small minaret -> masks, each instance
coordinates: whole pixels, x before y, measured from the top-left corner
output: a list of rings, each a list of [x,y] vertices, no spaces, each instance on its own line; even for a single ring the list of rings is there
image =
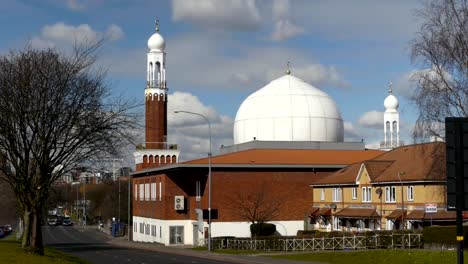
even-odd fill
[[[398,110],[399,104],[398,100],[393,94],[392,88],[392,84],[390,81],[389,86],[389,91],[388,89],[389,94],[384,101],[385,112],[384,113],[384,142],[381,143],[381,149],[385,149],[389,150],[400,146],[399,133],[399,114]]]
[[[141,170],[147,168],[157,167],[165,164],[176,163],[179,155],[176,145],[167,145],[167,100],[166,63],[165,64],[166,54],[164,51],[165,47],[165,43],[164,39],[159,33],[159,23],[156,19],[155,26],[155,32],[148,40],[147,44],[149,50],[147,54],[147,73],[145,93],[145,142],[144,146],[139,146],[137,151],[134,154],[136,162],[136,169]]]

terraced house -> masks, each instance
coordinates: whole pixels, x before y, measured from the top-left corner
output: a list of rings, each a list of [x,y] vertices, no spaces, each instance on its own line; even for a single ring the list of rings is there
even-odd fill
[[[313,209],[310,216],[312,227],[316,229],[329,231],[333,230],[354,231],[375,230],[418,229],[431,224],[443,225],[455,223],[455,211],[446,211],[445,142],[433,142],[429,143],[401,146],[378,156],[374,159],[352,164],[312,184],[313,192]]]

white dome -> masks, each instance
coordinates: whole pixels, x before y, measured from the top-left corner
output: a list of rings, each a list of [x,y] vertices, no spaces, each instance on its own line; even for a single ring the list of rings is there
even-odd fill
[[[342,142],[344,133],[343,122],[338,108],[333,100],[324,92],[298,78],[291,75],[285,75],[269,83],[269,84],[247,97],[241,105],[236,115],[234,126],[234,144],[242,143],[251,141],[255,139],[265,141],[311,141],[334,142]]]
[[[397,111],[398,107],[399,107],[399,103],[397,98],[390,92],[390,93],[386,98],[384,101],[384,106],[386,110],[386,112],[393,112]]]
[[[150,51],[164,51],[165,47],[165,41],[163,37],[157,32],[156,32],[149,38],[147,44]]]

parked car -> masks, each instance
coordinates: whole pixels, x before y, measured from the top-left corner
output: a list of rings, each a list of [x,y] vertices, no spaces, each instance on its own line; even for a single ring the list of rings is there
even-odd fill
[[[13,230],[11,225],[8,224],[3,226],[3,231],[5,235],[9,235]]]
[[[48,225],[54,226],[58,224],[57,217],[56,215],[49,215],[47,221]]]
[[[63,225],[65,226],[69,226],[73,225],[73,223],[70,217],[68,216],[64,216],[62,222]]]
[[[3,228],[0,228],[0,238],[4,238],[5,236],[5,232],[4,234]]]

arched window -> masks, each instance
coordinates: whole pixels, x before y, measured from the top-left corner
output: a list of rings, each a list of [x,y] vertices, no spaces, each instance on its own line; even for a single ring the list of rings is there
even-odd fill
[[[385,125],[386,125],[386,130],[385,135],[387,142],[389,142],[391,138],[390,122],[388,120]]]
[[[166,163],[171,163],[171,157],[172,156],[168,155],[166,157]]]
[[[154,87],[154,75],[153,64],[154,63],[150,62],[149,67],[149,77],[150,87]]]
[[[153,160],[153,155],[150,155],[149,158],[149,163],[150,165],[153,164],[154,158]]]
[[[172,158],[171,163],[177,163],[177,160],[176,155],[173,155]]]
[[[145,155],[143,157],[143,168],[146,168],[147,167],[148,157],[149,156]]]
[[[155,161],[154,162],[156,166],[159,166],[160,162],[160,158],[159,155],[156,155],[155,157]]]
[[[397,141],[397,132],[398,134],[397,127],[397,121],[393,121],[392,126],[393,131],[392,132],[392,136],[395,143],[393,143],[397,145],[399,143],[395,141]]]
[[[155,63],[155,71],[156,83],[157,87],[160,87],[161,85],[161,65],[159,61]]]

